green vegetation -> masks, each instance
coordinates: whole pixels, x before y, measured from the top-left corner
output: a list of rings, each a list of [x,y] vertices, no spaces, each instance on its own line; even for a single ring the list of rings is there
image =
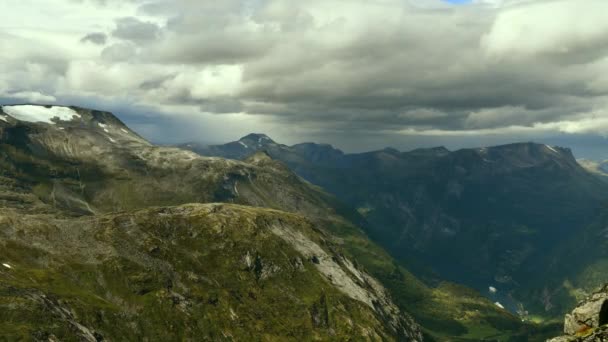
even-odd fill
[[[369,339],[391,339],[395,337],[378,318],[372,309],[340,292],[321,276],[311,261],[305,260],[287,243],[270,232],[269,227],[277,222],[288,224],[321,243],[317,234],[301,217],[267,210],[232,206],[201,205],[151,210],[80,220],[75,223],[14,215],[8,212],[3,213],[13,225],[10,229],[3,223],[3,247],[0,251],[0,259],[13,267],[0,270],[0,317],[3,338],[10,340],[54,337],[65,341],[79,340],[78,336],[100,336],[113,340],[179,340],[184,339],[223,340],[343,340],[351,336],[365,336]],[[81,236],[71,236],[77,224]]]
[[[323,226],[330,227],[332,235],[340,237],[338,242],[360,266],[382,282],[390,292],[396,304],[403,310],[411,313],[424,330],[429,340],[472,341],[488,340],[507,341],[541,341],[560,332],[561,326],[555,322],[523,323],[521,319],[504,310],[498,308],[490,301],[475,291],[463,286],[444,282],[433,287],[423,283],[392,258],[381,248],[369,240],[361,230],[345,221],[329,221]]]

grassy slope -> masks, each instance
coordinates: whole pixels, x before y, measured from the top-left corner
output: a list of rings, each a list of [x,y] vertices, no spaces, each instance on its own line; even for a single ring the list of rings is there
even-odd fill
[[[234,206],[193,205],[184,207],[151,209],[131,213],[107,215],[70,221],[22,215],[3,210],[0,222],[0,260],[11,265],[13,269],[0,268],[0,330],[5,340],[47,339],[52,336],[65,341],[81,340],[78,336],[86,335],[78,326],[111,340],[168,340],[185,339],[208,340],[344,340],[352,336],[389,340],[393,338],[369,307],[344,295],[319,274],[311,261],[298,259],[302,256],[281,239],[271,233],[267,227],[278,221],[296,228],[321,245],[318,235],[304,219],[299,216],[269,210]]]

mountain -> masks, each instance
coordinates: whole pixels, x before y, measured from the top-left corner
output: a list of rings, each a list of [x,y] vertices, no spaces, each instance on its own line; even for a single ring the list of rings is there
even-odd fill
[[[347,204],[356,208],[367,221],[366,232],[395,257],[421,276],[437,277],[459,282],[485,292],[491,287],[499,290],[491,295],[513,311],[526,312],[551,317],[561,314],[574,298],[552,298],[553,306],[538,306],[545,285],[540,270],[548,269],[555,259],[555,247],[574,241],[581,230],[593,223],[608,197],[608,185],[581,167],[569,149],[534,143],[520,143],[491,147],[450,151],[442,147],[401,152],[390,148],[366,153],[346,154],[327,145],[308,144],[287,146],[275,143],[258,149],[266,151],[271,157],[284,162],[300,176],[332,193]],[[191,145],[189,149],[202,154],[222,156],[226,145],[202,148]],[[552,280],[561,285],[568,277],[566,269],[554,273]]]
[[[367,224],[357,211],[291,172],[287,166],[259,150],[240,161],[199,155],[184,149],[154,146],[128,128],[111,113],[76,107],[4,106],[0,108],[0,242],[0,332],[10,340],[52,340],[187,339],[264,339],[323,340],[357,336],[369,340],[423,340],[445,340],[476,341],[490,337],[502,341],[546,334],[534,324],[525,323],[473,290],[445,282],[429,288],[367,237],[358,224]]]
[[[242,138],[238,141],[219,146],[207,146],[194,143],[181,145],[180,147],[184,147],[188,149],[197,149],[207,155],[216,155],[231,159],[243,159],[258,151],[264,150],[276,145],[278,145],[265,134],[258,134],[252,133]]]
[[[202,157],[182,149],[152,146],[109,113],[75,107],[21,105],[0,107],[0,245],[0,337],[10,340],[102,340],[247,339],[340,340],[355,336],[370,340],[422,340],[420,328],[403,308],[396,305],[387,289],[349,253],[341,241],[347,237],[369,243],[364,234],[338,212],[335,199],[307,183],[261,152],[244,162]],[[331,233],[343,229],[342,239]],[[509,321],[509,315],[495,311]]]
[[[535,287],[522,294],[530,298],[536,298],[535,304],[539,309],[553,310],[568,306],[571,307],[594,291],[598,285],[608,281],[608,206],[604,205],[598,214],[590,224],[577,230],[575,234],[557,245],[546,257],[546,267],[540,271]]]

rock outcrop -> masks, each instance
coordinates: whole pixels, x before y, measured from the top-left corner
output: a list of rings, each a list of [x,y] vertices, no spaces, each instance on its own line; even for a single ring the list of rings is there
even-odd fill
[[[570,313],[566,315],[564,323],[564,330],[565,336],[554,338],[547,342],[591,342],[608,341],[608,283],[579,303],[579,305]]]

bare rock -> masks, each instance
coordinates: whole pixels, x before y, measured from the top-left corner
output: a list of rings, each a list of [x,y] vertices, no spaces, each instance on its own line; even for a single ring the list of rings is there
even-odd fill
[[[597,291],[582,301],[571,313],[566,315],[564,326],[564,333],[570,335],[574,335],[584,330],[596,328],[608,323],[608,284]]]
[[[546,341],[549,342],[603,342],[608,341],[608,283],[602,287],[579,303],[579,305],[570,313],[565,316],[564,327],[565,336],[557,337]]]

